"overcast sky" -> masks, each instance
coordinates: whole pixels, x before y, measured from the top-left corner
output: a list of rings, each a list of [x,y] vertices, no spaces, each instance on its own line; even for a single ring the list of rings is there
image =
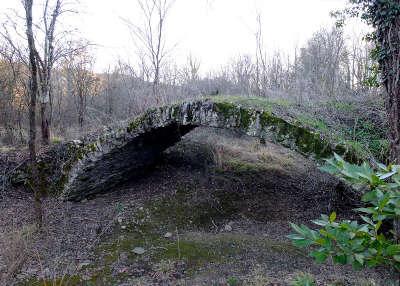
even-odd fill
[[[296,47],[301,47],[314,32],[323,27],[330,27],[334,21],[329,17],[329,13],[333,10],[345,7],[347,0],[176,0],[168,18],[167,27],[167,38],[169,45],[177,44],[171,57],[179,64],[183,64],[190,53],[200,60],[202,72],[212,69],[216,69],[237,55],[245,53],[250,54],[254,53],[255,47],[254,33],[256,29],[256,11],[260,12],[262,16],[265,47],[271,54],[278,49],[290,55]],[[138,10],[134,0],[79,0],[81,4],[81,14],[73,18],[66,15],[64,21],[78,28],[83,37],[98,45],[96,49],[97,61],[96,70],[105,69],[108,65],[112,65],[119,57],[135,61],[135,46],[125,25],[121,18],[129,18],[133,22],[138,21],[139,17]],[[4,12],[9,8],[16,8],[21,7],[20,0],[0,0],[0,11]],[[359,32],[361,26],[357,23],[353,23],[348,29],[349,33]],[[37,4],[44,0],[36,0]]]

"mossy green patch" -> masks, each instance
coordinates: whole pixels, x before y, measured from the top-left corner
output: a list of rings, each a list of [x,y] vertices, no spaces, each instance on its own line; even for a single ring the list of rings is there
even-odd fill
[[[284,107],[291,107],[294,103],[288,100],[284,99],[269,99],[261,97],[253,97],[237,96],[233,96],[221,95],[219,96],[214,96],[209,98],[213,101],[219,103],[229,102],[233,104],[238,105],[249,108],[254,108],[272,111],[273,108],[277,106]]]
[[[282,119],[275,116],[270,112],[266,111],[265,111],[260,114],[260,124],[262,128],[271,127],[275,127],[274,130],[278,130],[281,128],[279,127],[284,127],[287,123]]]
[[[198,192],[195,185],[186,185],[176,190],[175,194],[172,196],[167,196],[153,201],[147,205],[147,209],[151,214],[152,222],[158,225],[169,225],[173,227],[183,228],[187,228],[190,226],[194,229],[206,227],[212,225],[212,221],[229,217],[234,214],[237,209],[233,206],[233,202],[236,198],[234,194],[228,193],[232,195],[231,199],[226,198],[225,192],[215,192],[208,197],[201,199],[196,196]]]
[[[327,125],[324,120],[318,118],[312,117],[308,115],[298,115],[297,118],[298,121],[301,125],[310,127],[321,132],[328,133],[329,131],[329,129]]]
[[[143,208],[138,209],[127,221],[121,223],[124,227],[116,227],[114,234],[104,241],[98,248],[96,252],[99,258],[95,265],[100,265],[104,268],[102,276],[107,276],[113,264],[117,262],[122,253],[128,253],[129,263],[140,263],[143,259],[153,264],[165,260],[183,260],[188,268],[193,270],[206,263],[219,261],[223,255],[220,249],[214,247],[205,241],[193,241],[184,237],[177,238],[185,231],[199,229],[210,226],[218,218],[226,217],[237,211],[226,197],[222,196],[215,200],[222,202],[217,206],[210,205],[210,200],[202,200],[194,196],[197,192],[190,189],[194,186],[184,186],[176,190],[175,194],[152,200],[145,204]],[[142,247],[147,251],[142,255],[137,255],[131,251],[136,247]],[[170,232],[174,235],[172,239],[163,237],[166,232]]]
[[[222,173],[226,171],[227,168],[230,172],[231,171],[239,173],[257,173],[261,171],[264,171],[268,169],[268,165],[264,163],[260,163],[248,162],[242,160],[231,158],[233,159],[229,159],[224,162],[224,168],[217,168],[217,172]]]
[[[138,129],[138,128],[142,123],[143,119],[142,117],[138,117],[134,119],[134,120],[130,122],[127,128],[127,132],[130,133]]]
[[[386,132],[385,128],[377,128],[371,120],[367,119],[360,120],[355,120],[353,128],[348,130],[347,138],[352,138],[347,140],[355,149],[361,151],[365,157],[373,157],[381,162],[385,162],[389,156],[389,143],[387,139]]]
[[[241,128],[246,130],[251,124],[252,122],[252,115],[250,110],[244,108],[240,108],[240,126]]]
[[[260,115],[260,124],[265,129],[273,132],[272,135],[273,139],[287,147],[293,147],[305,155],[314,154],[316,158],[320,159],[332,155],[332,151],[327,140],[322,138],[322,136],[318,133],[301,126],[294,124],[292,124],[276,116],[269,112],[264,111]],[[295,142],[295,147],[290,145]]]
[[[113,265],[119,263],[121,255],[127,256],[129,265],[140,265],[149,264],[149,269],[163,261],[183,261],[186,266],[186,275],[193,275],[201,267],[212,263],[216,264],[223,263],[229,258],[247,255],[250,244],[252,249],[260,249],[258,253],[269,252],[281,253],[292,256],[304,256],[304,253],[295,248],[288,242],[275,241],[267,238],[243,234],[207,234],[201,231],[192,231],[194,226],[192,221],[184,219],[186,225],[181,224],[182,214],[187,212],[181,209],[176,211],[177,204],[163,204],[163,210],[159,212],[160,200],[154,206],[153,202],[137,212],[131,219],[128,228],[124,230],[117,228],[112,236],[107,239],[97,250],[98,260],[95,269],[103,268],[92,280],[99,279],[112,281]],[[132,252],[135,247],[142,247],[146,252],[140,255]],[[185,207],[196,213],[198,205]],[[170,231],[172,235],[171,239],[163,237],[166,231]],[[214,213],[208,214],[213,217]],[[222,206],[221,211],[226,207]],[[262,259],[261,255],[258,259]]]
[[[178,118],[180,114],[180,106],[178,105],[174,105],[172,108],[172,112],[171,114],[173,119],[178,119]]]
[[[62,142],[64,140],[60,137],[54,136],[51,138],[51,143],[54,144],[58,144]]]
[[[349,102],[347,102],[331,101],[327,103],[328,106],[332,106],[333,107],[339,111],[346,112],[351,112],[355,110],[355,107],[353,103]]]
[[[230,117],[235,115],[237,111],[237,107],[235,104],[228,102],[216,102],[215,104],[217,111],[217,112],[221,113],[224,117],[225,118],[230,118]]]
[[[68,175],[74,164],[83,159],[88,154],[97,150],[97,146],[95,143],[83,144],[76,144],[73,142],[66,142],[68,143],[59,144],[54,146],[45,157],[39,157],[36,164],[37,172],[35,181],[38,185],[42,195],[59,195],[62,191],[68,180]],[[13,184],[22,184],[30,189],[34,185],[32,181],[32,172],[30,164],[26,162],[18,171],[13,179]]]

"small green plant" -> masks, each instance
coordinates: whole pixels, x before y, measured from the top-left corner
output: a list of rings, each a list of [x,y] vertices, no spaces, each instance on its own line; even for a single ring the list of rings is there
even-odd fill
[[[326,132],[328,131],[328,127],[324,120],[312,117],[308,115],[298,115],[297,118],[300,123],[306,125],[304,126],[309,126],[315,129],[321,131]]]
[[[123,213],[123,212],[125,208],[125,207],[122,203],[118,202],[115,206],[116,213],[119,214]]]
[[[58,137],[52,137],[51,142],[54,144],[58,144],[62,142],[62,138]]]
[[[231,276],[233,277],[229,277],[227,280],[227,284],[230,286],[238,286],[239,284],[239,280],[235,277]]]
[[[381,265],[391,266],[398,271],[400,270],[400,245],[395,240],[396,235],[393,231],[385,232],[381,231],[382,223],[400,219],[400,166],[378,164],[378,170],[374,169],[366,163],[359,166],[348,163],[336,153],[333,159],[326,160],[327,164],[322,169],[327,172],[341,177],[351,183],[360,190],[366,190],[362,197],[365,206],[354,210],[360,214],[360,222],[355,220],[344,220],[338,221],[334,212],[329,215],[322,215],[320,219],[312,221],[321,228],[315,230],[303,225],[290,224],[295,233],[288,236],[296,246],[310,249],[310,254],[318,262],[324,262],[330,257],[335,263],[344,264],[350,264],[357,269],[367,266],[374,267]]]
[[[301,273],[296,276],[291,284],[293,286],[314,286],[316,285],[314,277],[310,274],[306,273]]]

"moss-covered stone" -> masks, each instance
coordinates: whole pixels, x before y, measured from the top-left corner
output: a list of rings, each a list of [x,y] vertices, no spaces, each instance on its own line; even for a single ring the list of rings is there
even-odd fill
[[[319,159],[331,156],[334,150],[355,162],[366,157],[362,149],[355,144],[348,144],[344,141],[334,143],[330,137],[322,134],[326,127],[322,122],[309,119],[297,120],[277,115],[269,109],[270,106],[283,105],[268,103],[263,104],[261,99],[240,99],[233,97],[232,101],[228,98],[213,100],[202,100],[149,109],[142,115],[134,119],[127,124],[126,128],[108,131],[100,136],[89,138],[77,143],[72,142],[60,144],[48,151],[39,161],[39,173],[45,193],[65,194],[69,198],[82,198],[102,191],[128,178],[127,174],[131,174],[139,171],[133,167],[139,165],[141,170],[151,165],[154,161],[149,159],[149,151],[153,159],[172,144],[176,143],[182,135],[199,125],[235,129],[252,136],[257,136],[263,140],[268,139],[306,155]],[[24,178],[23,173],[28,171],[26,167],[18,170],[18,178]],[[248,106],[259,104],[263,110]],[[120,162],[128,159],[131,164]],[[107,178],[102,180],[95,180],[91,178]],[[153,136],[162,136],[157,139]],[[342,149],[341,144],[346,144]],[[140,152],[146,155],[140,156]]]
[[[215,102],[216,112],[217,112],[221,114],[224,118],[228,118],[235,115],[237,110],[237,106],[230,102],[217,102],[216,104]]]
[[[249,127],[252,122],[252,114],[251,110],[250,110],[244,108],[240,108],[240,127],[245,130]]]
[[[127,128],[127,132],[130,133],[136,130],[137,130],[138,127],[141,126],[142,122],[143,122],[143,118],[142,117],[138,117],[136,118],[132,121],[129,124]]]

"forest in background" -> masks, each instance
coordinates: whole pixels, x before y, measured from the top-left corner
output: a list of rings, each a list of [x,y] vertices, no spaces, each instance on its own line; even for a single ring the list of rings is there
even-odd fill
[[[372,43],[365,41],[361,34],[356,37],[346,36],[341,27],[327,27],[316,31],[303,47],[295,50],[291,58],[278,50],[269,57],[268,40],[263,35],[261,15],[257,15],[258,26],[254,35],[255,53],[238,55],[216,71],[203,71],[200,59],[189,56],[185,65],[179,66],[173,61],[173,51],[166,47],[166,34],[169,13],[173,6],[173,1],[138,1],[138,6],[144,17],[143,25],[136,25],[128,20],[124,20],[139,51],[136,63],[130,63],[121,59],[113,66],[101,72],[95,72],[93,68],[96,61],[94,56],[95,44],[78,37],[70,36],[69,30],[57,31],[50,39],[52,19],[56,28],[61,17],[67,17],[71,10],[79,13],[79,5],[60,1],[44,1],[43,16],[38,19],[34,26],[37,49],[42,56],[40,85],[42,92],[38,95],[41,111],[37,116],[38,129],[41,121],[43,134],[43,116],[46,120],[53,140],[73,139],[106,125],[133,117],[152,107],[193,98],[219,94],[262,97],[271,100],[283,100],[312,109],[318,108],[319,112],[324,105],[338,106],[337,113],[341,113],[346,107],[373,100],[379,104],[373,107],[376,117],[382,122],[383,98],[377,84],[377,63],[371,59],[370,54],[374,47]],[[0,144],[5,145],[26,145],[29,137],[28,119],[30,74],[27,48],[23,32],[24,24],[15,19],[13,11],[9,11],[0,34]],[[368,103],[357,111],[361,117],[371,109]],[[330,110],[326,110],[326,117],[338,117]],[[345,123],[357,129],[357,122]]]

